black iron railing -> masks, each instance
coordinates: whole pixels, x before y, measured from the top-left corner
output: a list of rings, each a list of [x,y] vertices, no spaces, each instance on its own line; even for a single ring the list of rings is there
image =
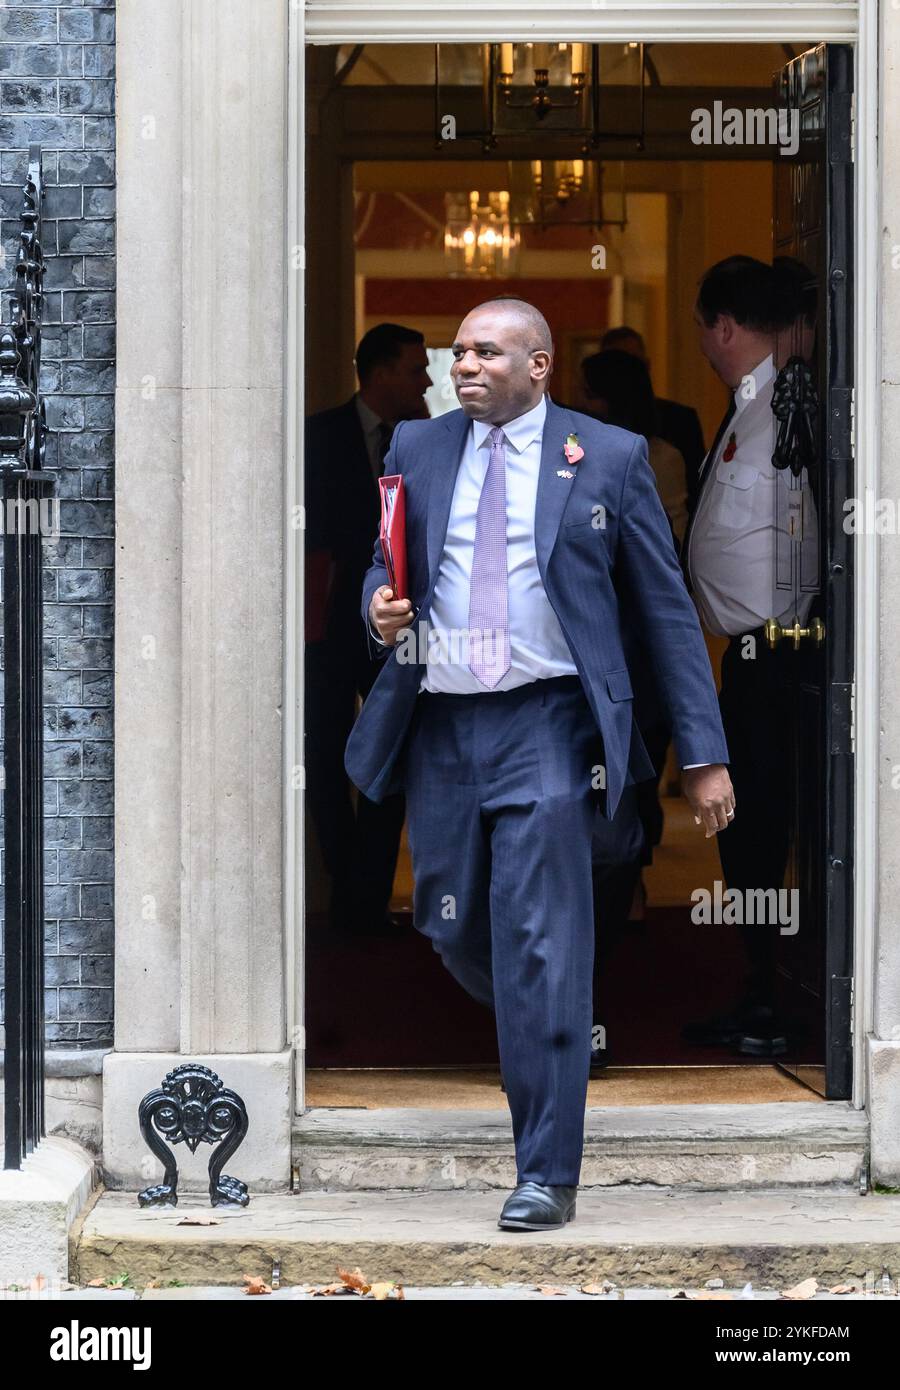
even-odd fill
[[[56,479],[44,471],[46,426],[39,382],[44,268],[41,234],[43,184],[40,146],[31,146],[8,321],[0,325],[0,478],[3,508],[4,656],[4,872],[5,894],[4,951],[4,1018],[5,1168],[17,1168],[44,1135],[44,965],[42,611],[43,536],[58,531],[52,510]]]

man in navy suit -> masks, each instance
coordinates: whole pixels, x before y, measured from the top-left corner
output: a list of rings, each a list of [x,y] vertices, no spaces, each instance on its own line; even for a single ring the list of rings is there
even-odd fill
[[[404,786],[415,883],[414,920],[464,989],[495,1011],[500,1057],[515,1139],[518,1185],[505,1201],[498,1224],[506,1230],[562,1227],[575,1213],[591,1047],[593,948],[591,845],[597,804],[612,818],[627,780],[654,775],[635,722],[619,600],[638,616],[669,713],[687,799],[708,837],[730,824],[734,805],[716,691],[701,630],[681,572],[642,437],[556,405],[544,395],[553,362],[549,328],[538,310],[519,299],[503,298],[478,305],[463,321],[453,346],[452,378],[462,409],[431,420],[398,424],[384,470],[404,475],[409,596],[394,597],[378,547],[362,588],[362,617],[385,662],[347,743],[345,765],[353,782],[375,801]]]

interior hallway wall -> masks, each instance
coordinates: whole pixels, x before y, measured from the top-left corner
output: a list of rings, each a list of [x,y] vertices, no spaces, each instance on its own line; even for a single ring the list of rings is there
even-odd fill
[[[772,170],[769,162],[710,162],[681,164],[682,190],[672,196],[673,208],[670,230],[670,335],[668,343],[669,395],[695,407],[700,415],[707,445],[711,443],[727,402],[727,391],[700,353],[692,312],[699,279],[706,268],[728,255],[743,253],[769,261],[772,254]]]

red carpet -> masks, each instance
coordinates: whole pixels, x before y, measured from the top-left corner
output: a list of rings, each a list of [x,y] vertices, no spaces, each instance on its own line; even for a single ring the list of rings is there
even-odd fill
[[[411,1067],[497,1064],[498,1054],[493,1014],[468,996],[444,968],[430,941],[410,926],[406,937],[365,939],[331,934],[324,918],[310,917],[307,926],[307,1062],[309,1066]],[[741,942],[736,928],[699,926],[691,922],[689,908],[650,908],[645,923],[632,923],[610,947],[602,971],[594,1021],[604,1025],[614,1065],[690,1065],[725,1062],[759,1065],[759,1058],[741,1058],[728,1048],[696,1047],[680,1041],[679,1030],[685,1022],[706,1016],[731,1003],[742,974]],[[824,1017],[804,1003],[802,1020],[796,1007],[789,1015],[800,1023],[804,1034],[783,1062],[824,1063]]]

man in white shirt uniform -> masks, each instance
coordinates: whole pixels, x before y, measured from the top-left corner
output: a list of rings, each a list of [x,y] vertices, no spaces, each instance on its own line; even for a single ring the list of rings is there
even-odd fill
[[[701,280],[694,314],[704,355],[732,393],[732,400],[701,470],[698,498],[682,548],[685,572],[704,626],[712,633],[731,637],[722,662],[720,708],[732,761],[729,767],[741,816],[717,840],[726,887],[744,892],[782,888],[789,844],[790,798],[791,663],[798,658],[787,640],[771,649],[763,634],[766,618],[791,626],[796,615],[803,626],[816,592],[818,553],[815,510],[805,468],[798,479],[772,465],[777,423],[771,409],[776,373],[774,354],[780,312],[772,267],[749,257],[736,255],[712,267]],[[775,1002],[777,919],[740,925],[749,967],[740,998],[726,1012],[687,1025],[682,1033],[687,1041],[717,1045],[733,1043],[741,1053],[765,1056],[785,1054],[790,1038]]]

